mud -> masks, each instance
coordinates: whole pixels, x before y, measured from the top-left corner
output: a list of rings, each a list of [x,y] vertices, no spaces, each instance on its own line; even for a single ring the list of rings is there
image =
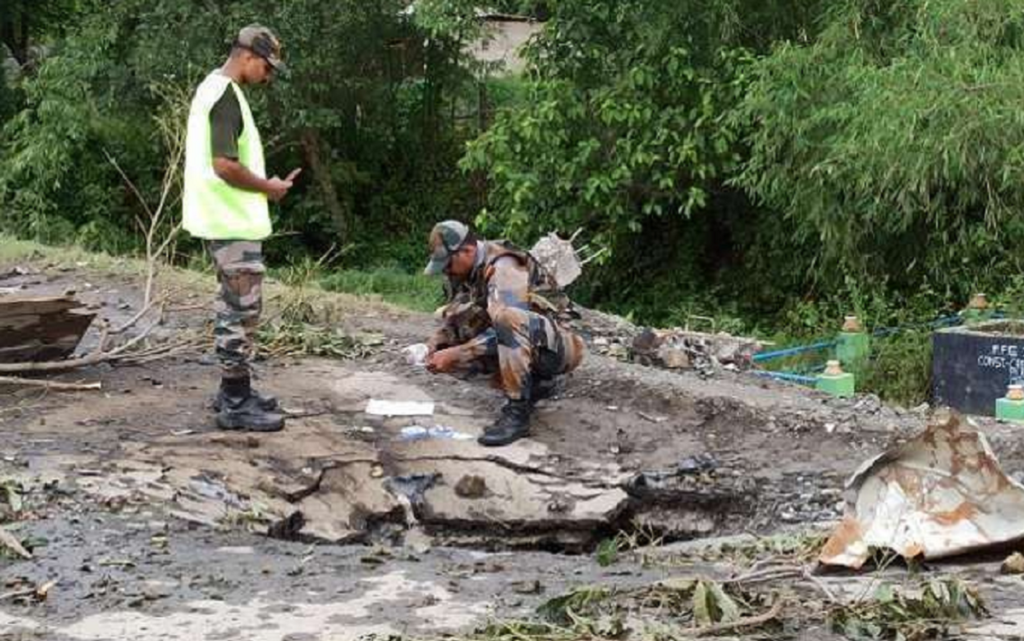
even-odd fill
[[[291,416],[285,432],[265,435],[226,433],[215,430],[208,404],[218,378],[217,364],[206,353],[187,353],[142,366],[102,366],[65,375],[62,380],[101,380],[104,391],[62,394],[6,388],[0,396],[0,479],[21,484],[26,505],[14,532],[36,544],[33,561],[0,560],[0,594],[59,578],[45,602],[0,600],[0,638],[127,639],[142,635],[168,639],[344,639],[372,633],[419,636],[470,630],[493,617],[521,616],[565,587],[588,582],[650,581],[670,570],[633,564],[602,570],[590,554],[598,543],[625,529],[661,543],[826,524],[837,519],[843,482],[862,460],[924,425],[923,414],[885,407],[870,397],[845,401],[727,371],[708,376],[646,368],[593,354],[556,399],[540,403],[531,437],[506,448],[484,449],[474,442],[503,400],[485,381],[433,376],[406,364],[400,350],[429,334],[432,318],[346,299],[336,320],[348,333],[383,336],[371,357],[358,360],[279,359],[259,364],[259,387],[278,396]],[[136,312],[140,297],[130,274],[122,277],[75,268],[63,271],[38,267],[18,283],[53,291],[74,290],[104,316],[121,321]],[[209,282],[199,281],[180,297],[157,338],[206,323]],[[369,398],[435,402],[434,416],[384,419],[364,413]],[[1022,470],[1024,458],[1011,427],[985,424],[1007,471]],[[466,440],[407,437],[415,426],[466,436]]]

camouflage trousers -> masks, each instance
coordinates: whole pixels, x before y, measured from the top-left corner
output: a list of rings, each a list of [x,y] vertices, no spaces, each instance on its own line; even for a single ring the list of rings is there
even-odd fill
[[[542,314],[507,306],[491,316],[492,326],[474,340],[462,346],[458,369],[464,372],[496,372],[507,398],[528,400],[538,379],[550,379],[576,369],[582,361],[585,351],[585,345],[580,337]]]
[[[255,335],[262,307],[262,283],[265,271],[261,242],[247,241],[216,241],[208,241],[208,248],[214,263],[220,287],[216,304],[215,335],[215,347],[224,378],[247,378],[251,375],[250,362],[253,354]]]

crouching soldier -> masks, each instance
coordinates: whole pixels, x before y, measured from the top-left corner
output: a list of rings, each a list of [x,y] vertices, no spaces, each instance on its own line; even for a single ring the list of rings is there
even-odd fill
[[[444,312],[444,324],[428,342],[427,369],[434,373],[477,372],[497,371],[507,400],[496,422],[486,429],[478,441],[485,446],[505,446],[528,434],[534,403],[552,392],[556,377],[573,370],[581,363],[585,349],[582,339],[562,325],[569,308],[568,300],[548,273],[530,254],[504,241],[479,240],[462,222],[447,221],[436,224],[430,235],[431,258],[425,270],[428,275],[445,274],[449,280],[449,300]]]

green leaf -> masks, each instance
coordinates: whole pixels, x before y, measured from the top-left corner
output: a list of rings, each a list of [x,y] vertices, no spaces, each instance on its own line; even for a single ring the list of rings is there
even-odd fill
[[[739,620],[740,616],[740,608],[733,598],[728,595],[719,583],[715,582],[710,584],[710,590],[714,597],[715,604],[720,614],[719,621],[727,623]]]
[[[694,622],[699,627],[704,627],[714,623],[713,608],[711,601],[712,597],[710,592],[706,587],[705,582],[701,581],[697,585],[692,596]]]
[[[607,567],[615,563],[618,559],[618,542],[615,538],[603,540],[598,546],[596,553],[596,560],[601,567]]]

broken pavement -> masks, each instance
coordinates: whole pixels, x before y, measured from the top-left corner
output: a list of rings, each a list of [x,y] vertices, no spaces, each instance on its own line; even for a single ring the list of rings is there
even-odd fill
[[[674,566],[598,568],[589,554],[624,530],[662,542],[816,526],[840,518],[843,482],[860,462],[923,425],[923,415],[891,409],[866,396],[846,401],[721,370],[709,376],[636,365],[593,354],[556,400],[540,404],[532,436],[508,448],[488,449],[450,434],[477,435],[493,417],[502,398],[484,382],[433,376],[407,364],[401,349],[428,334],[431,318],[347,299],[338,303],[346,333],[382,335],[382,343],[358,359],[278,358],[260,365],[260,387],[279,396],[293,416],[282,434],[239,434],[214,431],[207,405],[218,376],[216,363],[200,350],[137,366],[102,364],[89,371],[103,380],[104,392],[60,395],[21,389],[0,399],[0,424],[7,438],[0,448],[0,475],[24,487],[24,506],[13,533],[31,546],[35,559],[16,564],[0,562],[0,578],[18,592],[60,578],[44,603],[0,604],[0,622],[62,640],[98,638],[111,624],[155,626],[182,639],[202,638],[198,621],[206,621],[213,635],[246,632],[256,638],[285,638],[254,630],[251,618],[263,616],[295,634],[396,631],[417,635],[468,630],[492,616],[526,616],[535,604],[587,578],[617,583],[646,582],[671,574]],[[139,300],[124,282],[70,270],[48,284],[61,289],[89,279],[81,298],[108,314],[133,315]],[[385,418],[366,414],[369,399],[434,402],[433,415]],[[169,326],[193,329],[206,321],[205,292],[192,287]],[[997,427],[992,439],[1009,471],[1020,470],[1024,458],[1010,431]],[[306,615],[319,629],[299,622]]]

